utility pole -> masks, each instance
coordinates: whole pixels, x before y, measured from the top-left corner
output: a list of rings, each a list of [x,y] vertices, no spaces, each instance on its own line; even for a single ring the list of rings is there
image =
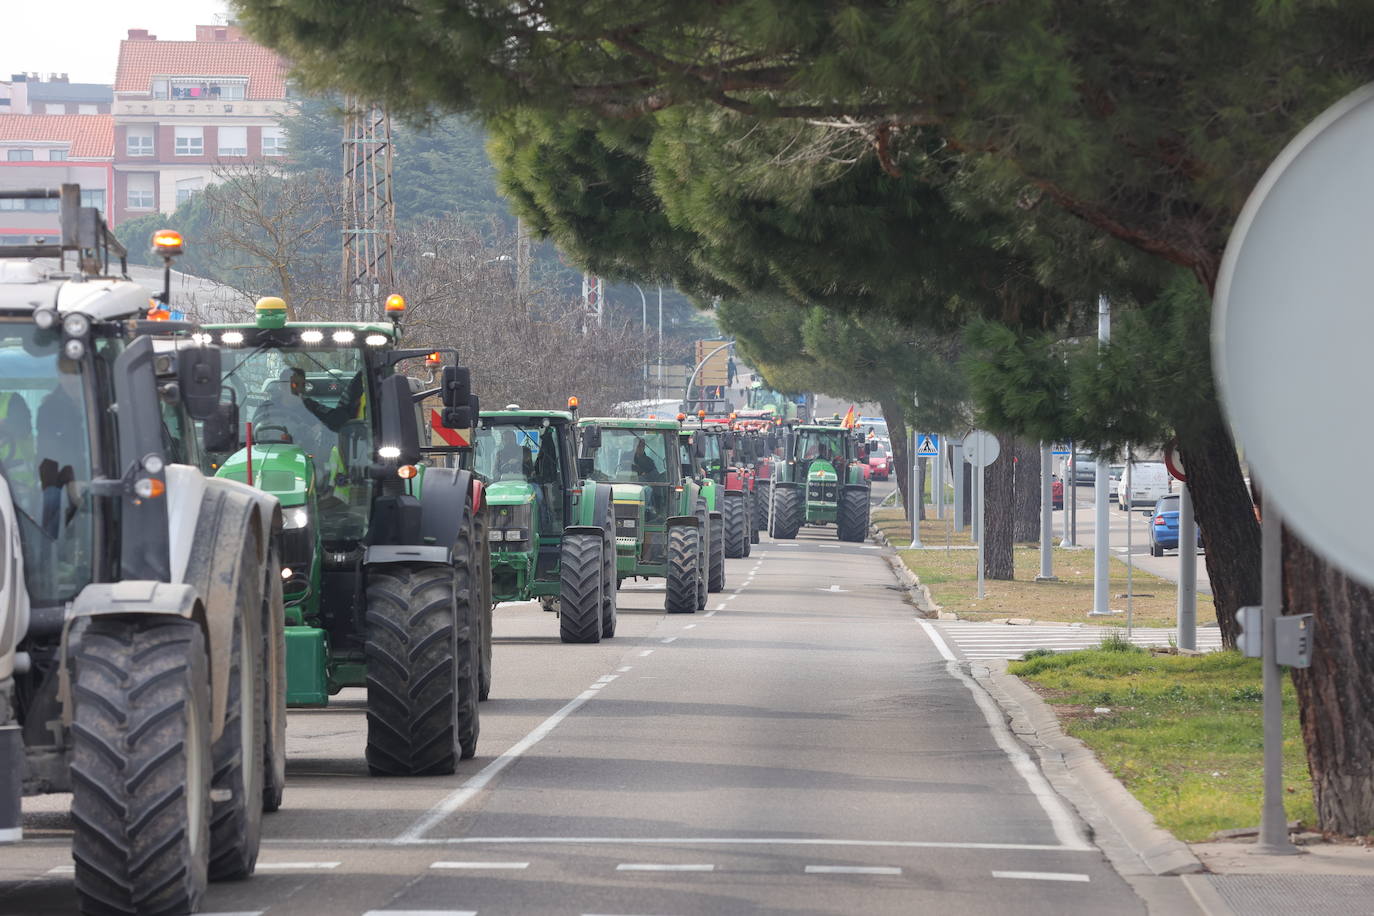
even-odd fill
[[[393,147],[389,114],[384,106],[374,103],[365,103],[357,97],[347,97],[343,149],[345,193],[345,222],[343,231],[342,296],[351,306],[354,320],[379,319],[378,304],[395,287],[393,254],[395,225],[392,184],[393,170]]]
[[[1052,457],[1050,445],[1042,442],[1040,451],[1041,459],[1041,509],[1040,542],[1040,572],[1034,580],[1040,582],[1058,581],[1053,572],[1052,551],[1053,545],[1052,494]]]
[[[1179,545],[1180,567],[1177,601],[1177,640],[1180,649],[1196,650],[1196,570],[1197,564],[1196,529],[1190,490],[1187,484],[1182,483],[1180,495],[1179,528]]]
[[[1099,453],[1096,460],[1095,472],[1094,601],[1090,616],[1106,616],[1111,614],[1109,603],[1109,579],[1110,565],[1109,540],[1110,512],[1108,498],[1108,480],[1110,467],[1108,459]],[[1110,339],[1110,304],[1106,295],[1099,295],[1099,348],[1104,350]]]

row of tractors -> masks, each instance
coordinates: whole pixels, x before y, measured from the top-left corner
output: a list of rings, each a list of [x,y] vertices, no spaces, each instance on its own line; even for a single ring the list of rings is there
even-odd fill
[[[260,299],[252,321],[201,325],[175,317],[167,288],[157,297],[127,278],[126,253],[75,186],[0,194],[58,198],[62,229],[53,244],[6,247],[0,265],[0,564],[0,844],[22,840],[22,797],[42,793],[71,792],[76,891],[83,913],[193,912],[209,880],[242,879],[255,869],[263,814],[281,808],[286,789],[286,708],[327,706],[345,687],[366,690],[365,760],[374,776],[446,775],[477,752],[481,702],[492,693],[492,611],[500,602],[536,600],[556,615],[563,642],[592,644],[616,634],[617,590],[626,578],[663,578],[667,612],[692,614],[725,585],[725,558],[747,556],[762,533],[793,539],[803,524],[834,525],[842,541],[865,538],[868,506],[862,440],[853,430],[761,420],[578,418],[576,408],[483,410],[455,349],[401,345],[404,299],[392,295],[377,321],[294,321],[281,298]],[[153,245],[169,266],[182,240],[163,230]]]

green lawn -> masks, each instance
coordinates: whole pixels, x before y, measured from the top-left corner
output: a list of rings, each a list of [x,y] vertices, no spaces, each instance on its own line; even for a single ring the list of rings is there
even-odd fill
[[[1204,841],[1216,830],[1258,825],[1262,798],[1261,674],[1259,661],[1229,651],[1199,656],[1156,655],[1123,645],[1117,648],[1039,656],[1011,664],[1008,671],[1023,678],[1055,707],[1068,733],[1084,741],[1164,827],[1185,841]],[[1314,821],[1311,787],[1291,683],[1284,677],[1286,805],[1289,820]],[[1111,708],[1108,714],[1093,713],[1099,707]]]

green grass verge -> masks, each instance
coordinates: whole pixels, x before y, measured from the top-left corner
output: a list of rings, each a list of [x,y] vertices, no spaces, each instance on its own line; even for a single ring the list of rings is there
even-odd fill
[[[1118,645],[1096,650],[1035,656],[1009,666],[1010,673],[1022,677],[1055,708],[1068,733],[1084,741],[1166,829],[1185,841],[1203,841],[1217,830],[1258,825],[1262,800],[1261,663],[1230,651],[1197,656],[1155,655],[1122,642]],[[1284,677],[1286,809],[1289,820],[1315,821],[1310,781],[1291,682]],[[1111,713],[1094,714],[1098,707],[1111,708]]]

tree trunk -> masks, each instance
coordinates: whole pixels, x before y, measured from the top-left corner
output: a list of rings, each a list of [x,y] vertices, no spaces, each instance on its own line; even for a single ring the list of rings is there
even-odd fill
[[[1018,437],[1014,441],[1015,464],[1013,481],[1015,506],[1014,531],[1014,540],[1019,543],[1026,542],[1038,542],[1040,535],[1041,489],[1040,485],[1041,465],[1039,444]]]
[[[1312,668],[1292,668],[1318,821],[1318,830],[1350,836],[1374,834],[1374,715],[1374,644],[1367,635],[1374,631],[1374,591],[1351,580],[1285,529],[1283,570],[1286,612],[1314,614]]]
[[[1218,408],[1208,412],[1211,418],[1179,429],[1180,452],[1188,478],[1196,517],[1206,548],[1205,559],[1223,642],[1228,647],[1235,646],[1236,632],[1235,613],[1239,607],[1259,604],[1261,563],[1259,526],[1255,518],[1252,500],[1241,473],[1234,442]]]
[[[902,410],[897,401],[891,398],[879,398],[879,406],[888,426],[889,437],[893,448],[893,468],[908,522],[911,518],[910,511],[911,504],[909,490],[910,474],[909,439]]]
[[[1014,578],[1013,539],[1015,517],[1014,470],[1014,438],[999,434],[1000,458],[984,469],[984,501],[985,523],[984,571],[987,578],[997,580],[1010,580]]]

